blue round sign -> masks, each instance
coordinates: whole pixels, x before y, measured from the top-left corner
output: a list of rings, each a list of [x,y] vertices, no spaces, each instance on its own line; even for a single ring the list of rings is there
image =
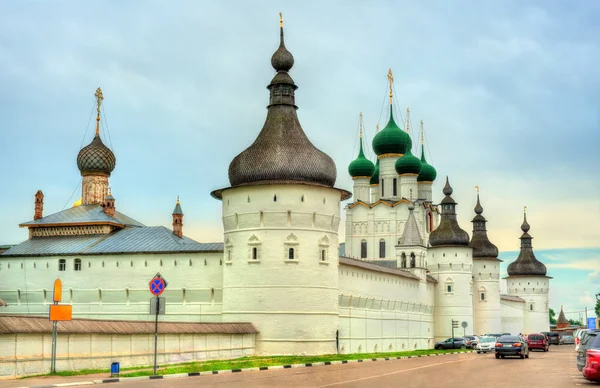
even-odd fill
[[[151,280],[149,284],[149,288],[152,294],[157,296],[161,294],[164,291],[165,287],[165,283],[163,279],[156,277]]]

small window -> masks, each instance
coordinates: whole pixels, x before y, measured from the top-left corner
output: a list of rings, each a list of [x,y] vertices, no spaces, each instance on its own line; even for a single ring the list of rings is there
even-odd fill
[[[227,259],[229,262],[232,261],[231,250],[228,250]]]
[[[130,261],[130,267],[133,267],[133,261]]]
[[[277,197],[275,194],[273,198],[274,202],[277,202]]]
[[[533,311],[533,304],[530,304],[530,311]]]
[[[401,268],[406,268],[407,266],[407,258],[405,253],[403,252],[401,256]]]
[[[102,261],[101,266],[103,269],[105,267],[105,263],[106,262]]]
[[[410,266],[411,268],[415,268],[416,266],[416,258],[414,253],[411,253],[410,256]]]
[[[66,260],[64,259],[60,259],[59,262],[59,271],[65,271],[66,269]]]
[[[257,254],[258,252],[256,247],[253,247],[252,250],[252,258],[253,260],[257,260],[258,258]]]
[[[302,195],[301,198],[301,202],[304,202],[304,195]]]
[[[293,260],[294,258],[294,248],[289,248],[288,251],[288,259]]]
[[[385,240],[383,239],[381,239],[379,243],[379,258],[385,258],[386,256],[386,249]]]
[[[321,251],[321,261],[326,261],[326,251],[327,250],[323,249]]]
[[[481,301],[485,301],[485,294],[486,293],[482,292],[480,294],[480,299]]]
[[[453,288],[452,284],[447,284],[447,293],[451,293],[453,292]]]
[[[367,258],[367,242],[366,240],[362,240],[361,243],[361,258]]]
[[[74,270],[77,271],[81,271],[82,267],[82,264],[81,259],[78,258],[74,260]]]
[[[147,260],[144,261],[144,266],[147,267],[148,263],[147,264]]]
[[[393,196],[397,196],[397,180],[395,177],[393,180]]]
[[[382,197],[386,196],[384,194],[384,181],[385,180],[381,179],[381,197]]]

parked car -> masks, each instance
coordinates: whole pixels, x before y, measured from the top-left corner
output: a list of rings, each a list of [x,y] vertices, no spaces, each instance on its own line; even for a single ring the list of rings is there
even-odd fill
[[[585,331],[587,329],[579,329],[574,333],[575,341],[575,351],[577,352],[581,343],[581,337]]]
[[[537,349],[547,352],[549,349],[549,344],[547,338],[544,334],[538,333],[533,333],[528,335],[527,339],[527,343],[530,350]]]
[[[525,358],[529,358],[529,349],[527,343],[522,340],[519,336],[505,335],[499,338],[495,344],[495,359],[504,358],[507,356],[517,356],[523,359]]]
[[[479,342],[479,338],[476,336],[465,336],[465,340],[466,338],[470,344],[470,348],[475,349],[477,345]]]
[[[476,346],[477,353],[486,353],[494,350],[496,339],[495,337],[487,336],[488,337],[484,336],[479,339],[479,343]]]
[[[578,370],[582,371],[583,368],[586,362],[586,352],[590,347],[592,343],[595,339],[600,333],[600,329],[591,329],[583,332],[581,338],[581,342],[577,354],[576,363]]]
[[[560,343],[560,337],[559,333],[555,332],[543,332],[540,334],[545,334],[548,338],[548,340],[549,344],[553,345],[559,345]]]
[[[465,349],[468,347],[466,338],[449,338],[445,340],[438,342],[435,345],[435,349],[439,350],[446,349]]]
[[[591,381],[600,382],[600,336],[596,335],[594,338],[586,352],[586,358],[585,365],[582,371],[583,376],[587,379]]]
[[[559,341],[561,345],[569,345],[575,344],[575,340],[573,336],[567,335],[560,337],[560,341]]]

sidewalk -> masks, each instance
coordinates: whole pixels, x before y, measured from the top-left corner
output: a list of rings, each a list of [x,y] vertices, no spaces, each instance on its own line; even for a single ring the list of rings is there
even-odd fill
[[[103,373],[101,374],[94,374],[78,376],[45,376],[28,378],[0,380],[0,388],[34,387],[41,387],[56,384],[65,384],[82,385],[82,383],[87,382],[94,385],[93,381],[97,380],[110,378],[110,373]]]

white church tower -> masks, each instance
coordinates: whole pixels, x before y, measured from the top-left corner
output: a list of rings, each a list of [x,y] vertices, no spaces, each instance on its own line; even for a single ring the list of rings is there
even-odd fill
[[[551,278],[546,275],[547,271],[546,266],[541,262],[536,259],[532,247],[532,236],[528,234],[530,227],[526,218],[526,212],[524,212],[524,219],[521,229],[524,232],[520,238],[521,242],[520,252],[517,259],[508,266],[507,271],[509,276],[506,278],[508,295],[517,296],[525,300],[523,316],[523,326],[522,333],[537,333],[549,330],[548,298],[549,292],[549,282]]]
[[[429,236],[430,247],[428,251],[428,266],[430,273],[438,282],[435,292],[435,302],[434,317],[436,342],[452,336],[452,320],[456,320],[460,323],[467,322],[466,334],[473,334],[473,298],[472,267],[473,263],[472,250],[469,246],[469,235],[458,224],[456,217],[456,203],[451,196],[453,190],[446,177],[446,182],[443,192],[445,196],[441,203],[442,211],[440,224]],[[463,331],[460,327],[456,335],[461,336]]]
[[[479,192],[477,194],[477,203],[474,210],[476,214],[472,221],[473,225],[473,232],[471,241],[469,245],[473,250],[473,291],[474,324],[473,333],[481,334],[494,333],[502,333],[499,278],[500,278],[500,263],[503,261],[498,259],[498,249],[495,245],[491,243],[487,235],[486,225],[487,221],[482,215],[483,209],[480,203]]]
[[[300,124],[296,113],[295,96],[296,85],[288,72],[294,64],[294,56],[285,48],[282,22],[280,22],[280,44],[270,61],[277,72],[269,85],[270,97],[265,124],[253,144],[234,158],[229,167],[229,178],[231,187],[214,191],[211,195],[222,200],[222,215],[224,230],[223,304],[222,318],[227,322],[251,322],[257,327],[256,354],[328,354],[336,352],[336,335],[339,317],[338,302],[338,230],[340,219],[340,201],[350,197],[351,193],[333,187],[336,179],[336,165],[330,157],[316,148],[307,137]]]

